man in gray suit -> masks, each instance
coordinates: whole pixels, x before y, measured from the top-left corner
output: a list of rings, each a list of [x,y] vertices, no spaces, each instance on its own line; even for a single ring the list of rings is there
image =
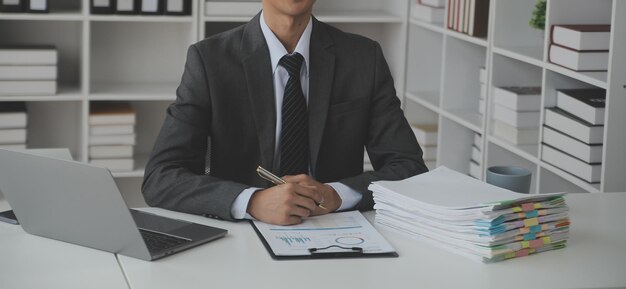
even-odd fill
[[[308,216],[350,209],[368,210],[373,208],[372,194],[367,189],[370,182],[378,180],[399,180],[427,171],[422,158],[422,152],[401,110],[389,69],[378,43],[363,37],[343,32],[317,20],[312,15],[313,0],[263,0],[263,11],[245,25],[211,37],[190,46],[176,102],[168,108],[166,118],[148,164],[142,189],[147,203],[153,206],[228,220],[255,218],[269,223],[286,225],[299,223]],[[274,186],[256,174],[258,164],[283,177],[288,184]],[[364,146],[376,171],[363,173]],[[210,173],[205,175],[205,157],[210,149]]]

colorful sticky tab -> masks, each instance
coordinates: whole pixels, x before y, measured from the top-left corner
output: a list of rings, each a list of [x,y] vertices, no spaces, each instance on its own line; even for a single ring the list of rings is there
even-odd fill
[[[530,245],[529,241],[523,241],[521,242],[520,242],[522,246],[522,248],[528,248]]]
[[[535,203],[534,206],[535,209],[541,209],[542,208],[542,204],[540,203]]]
[[[530,247],[533,248],[539,248],[543,246],[544,245],[544,241],[541,239],[537,239],[535,240],[529,241],[530,243]]]
[[[530,251],[529,249],[523,249],[515,252],[516,257],[523,257],[529,255]]]
[[[513,207],[511,208],[514,213],[522,212],[522,208],[518,207]]]
[[[520,228],[519,231],[521,234],[525,234],[531,232],[530,228],[522,227],[524,228]]]
[[[533,211],[529,211],[525,213],[525,217],[528,218],[533,218],[538,216],[539,214],[540,213],[536,210],[531,210]]]
[[[524,241],[527,241],[536,239],[536,237],[534,233],[527,233],[529,234],[524,234]]]
[[[534,218],[527,219],[523,221],[525,227],[530,227],[538,225],[538,218],[534,217]]]
[[[521,205],[523,211],[531,211],[535,209],[534,203],[525,203]]]
[[[541,240],[542,240],[544,244],[549,244],[551,243],[551,239],[548,235],[547,237],[542,237]]]

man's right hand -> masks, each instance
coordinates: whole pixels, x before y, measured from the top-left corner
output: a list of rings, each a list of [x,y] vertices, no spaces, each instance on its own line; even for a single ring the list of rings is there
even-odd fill
[[[320,193],[316,192],[314,188],[291,183],[287,183],[271,187],[267,189],[255,192],[250,199],[248,205],[247,212],[256,219],[267,223],[279,225],[290,225],[302,223],[302,218],[310,216],[317,206],[313,200],[317,200],[321,199]]]

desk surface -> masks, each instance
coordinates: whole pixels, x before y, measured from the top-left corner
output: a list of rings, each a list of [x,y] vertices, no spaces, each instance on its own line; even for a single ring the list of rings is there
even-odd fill
[[[153,208],[145,210],[167,216],[228,229],[230,233],[224,238],[154,262],[147,262],[123,256],[118,257],[132,288],[145,289],[168,288],[318,288],[322,286],[334,288],[501,288],[581,288],[626,287],[626,194],[585,194],[567,195],[566,200],[571,209],[570,215],[572,223],[570,239],[565,249],[492,264],[481,264],[376,226],[400,254],[400,258],[273,261],[248,223],[232,223]],[[372,221],[374,213],[369,211],[366,215]]]
[[[36,236],[25,233],[20,226],[13,225],[0,222],[0,289],[30,289],[61,288],[65,289],[76,288],[92,288],[113,289],[128,288],[125,278],[114,254],[87,248],[49,239]],[[0,212],[9,209],[7,202],[0,197]]]

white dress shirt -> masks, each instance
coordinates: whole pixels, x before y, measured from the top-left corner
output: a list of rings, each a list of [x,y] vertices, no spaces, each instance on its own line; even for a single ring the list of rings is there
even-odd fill
[[[289,74],[285,68],[279,65],[280,58],[289,53],[265,22],[263,11],[260,18],[261,29],[269,49],[273,74],[273,80],[276,104],[275,161],[279,165],[280,157],[279,151],[280,145],[280,134],[282,126],[282,107],[285,87],[289,78]],[[294,53],[299,53],[305,58],[300,73],[300,79],[304,96],[308,104],[309,80],[309,48],[312,29],[312,19],[310,19],[295,48]],[[353,208],[361,199],[363,195],[343,184],[338,182],[328,183],[337,192],[342,201],[342,203],[338,210],[343,210]],[[263,189],[251,187],[243,191],[235,200],[231,208],[231,215],[237,219],[253,219],[246,211],[251,197],[254,192]]]

